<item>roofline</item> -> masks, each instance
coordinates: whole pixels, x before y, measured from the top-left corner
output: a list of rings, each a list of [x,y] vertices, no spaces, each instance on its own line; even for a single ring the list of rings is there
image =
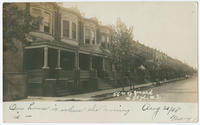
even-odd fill
[[[60,12],[62,11],[66,11],[74,14],[80,18],[82,19],[84,17],[79,13],[77,12],[70,9],[71,8],[61,7],[59,5],[59,10],[62,10]]]

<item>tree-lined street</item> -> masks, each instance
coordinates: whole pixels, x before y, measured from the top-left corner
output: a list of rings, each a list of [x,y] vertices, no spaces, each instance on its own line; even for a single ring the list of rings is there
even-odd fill
[[[163,102],[192,102],[190,103],[198,102],[198,79],[197,75],[191,78],[184,80],[168,83],[164,84],[160,86],[148,89],[147,90],[148,90],[152,89],[153,96],[154,95],[159,95],[159,99],[146,100],[144,101]],[[118,97],[109,99],[107,100],[114,101],[127,101],[127,96],[122,96]],[[147,91],[145,90],[143,90],[143,91]]]

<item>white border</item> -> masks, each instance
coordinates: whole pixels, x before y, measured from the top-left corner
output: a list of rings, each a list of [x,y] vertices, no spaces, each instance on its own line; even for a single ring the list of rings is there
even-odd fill
[[[1,0],[0,3],[0,30],[1,28],[0,33],[0,41],[2,41],[3,41],[2,34],[2,12],[2,6],[3,2],[41,2],[41,0],[29,0],[31,1],[23,0]],[[124,2],[132,1],[137,2],[192,2],[189,0],[175,0],[177,1],[171,0],[138,0],[124,0],[126,1],[120,0],[108,0],[107,2],[109,1],[118,2],[116,1],[121,2],[119,1]],[[42,2],[104,2],[107,0],[63,0],[57,1],[59,0],[42,0]],[[1,50],[0,53],[1,59],[0,63],[0,67],[1,71],[0,72],[2,77],[3,73],[3,61],[2,63],[3,55],[3,50],[2,50],[3,46],[2,42],[1,43],[0,48],[2,51]],[[198,47],[199,49],[200,48],[199,39],[200,32],[199,31],[199,23],[200,19],[199,14],[199,6],[198,7]],[[2,116],[2,99],[3,101],[2,95],[3,91],[1,91],[0,96],[1,101],[0,104],[0,112],[1,112],[0,116]],[[199,69],[200,60],[199,56],[200,52],[200,50],[198,49],[198,67]],[[195,125],[199,124],[199,122],[197,123],[182,123],[180,124],[186,125],[195,124]],[[55,125],[58,123],[42,123],[42,124],[46,125],[53,124],[51,125]],[[36,123],[19,123],[24,125],[26,124],[33,125]],[[154,124],[138,123],[132,123],[135,124],[141,124],[148,125],[152,125]],[[5,123],[2,123],[2,117],[0,117],[0,124],[9,124]],[[198,73],[198,83],[200,82],[200,76]],[[14,123],[9,123],[10,124],[13,125],[18,125],[20,124]],[[2,79],[4,78],[0,77],[1,84],[3,82]],[[3,89],[2,84],[0,86],[1,90]],[[200,90],[200,86],[198,84],[198,89],[199,91]],[[71,124],[69,123],[59,123],[62,124]],[[199,1],[197,0],[193,0],[195,1],[199,3]],[[93,123],[93,125],[97,125],[97,123]],[[81,124],[79,123],[77,123],[77,125]],[[163,123],[164,125],[168,123]],[[200,96],[198,96],[199,98],[200,101]],[[198,95],[200,92],[198,91]],[[130,123],[126,123],[124,124],[128,124]],[[159,124],[161,123],[156,123]],[[40,122],[39,124],[41,124]],[[85,122],[84,124],[86,124]],[[200,120],[200,117],[199,118]]]

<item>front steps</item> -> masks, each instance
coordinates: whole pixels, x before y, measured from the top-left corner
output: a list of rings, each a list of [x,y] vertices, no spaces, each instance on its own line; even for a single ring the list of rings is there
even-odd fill
[[[55,94],[56,92],[56,96],[64,96],[69,95],[73,93],[73,81],[69,82],[71,81],[67,80],[63,79],[64,80],[57,80],[55,91],[56,90]]]

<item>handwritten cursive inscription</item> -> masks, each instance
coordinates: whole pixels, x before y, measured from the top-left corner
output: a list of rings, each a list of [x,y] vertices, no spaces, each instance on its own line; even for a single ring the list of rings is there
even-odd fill
[[[15,104],[11,104],[9,107],[9,110],[24,110],[24,107],[18,107],[17,104],[13,103]]]
[[[28,107],[27,109],[30,110],[47,110],[51,107],[45,107],[37,106],[36,107],[35,102],[31,102]]]
[[[184,120],[182,121],[186,120],[190,120],[193,118],[187,117],[178,116],[181,115],[177,113],[179,112],[183,109],[181,107],[175,106],[161,105],[163,106],[154,106],[153,104],[153,106],[150,104],[144,104],[141,109],[143,110],[141,111],[148,112],[152,112],[152,120],[153,118],[154,120],[161,111],[163,116],[163,114],[169,116],[169,118],[171,121]]]
[[[39,116],[35,114],[41,114],[42,117],[44,116],[48,118],[48,114],[66,115],[68,113],[78,114],[83,113],[83,114],[92,113],[96,113],[93,115],[100,113],[107,113],[111,114],[111,116],[114,114],[120,117],[126,118],[127,115],[130,119],[130,115],[139,115],[136,117],[141,117],[144,113],[147,117],[149,114],[149,119],[153,120],[153,121],[165,118],[172,122],[181,121],[189,121],[187,122],[197,121],[196,115],[194,119],[194,117],[189,117],[192,115],[185,115],[181,113],[184,111],[184,108],[176,105],[177,104],[169,105],[162,104],[146,103],[142,103],[142,105],[138,105],[134,104],[133,106],[127,105],[123,105],[123,103],[119,103],[112,106],[113,105],[108,105],[99,103],[95,103],[88,105],[84,105],[83,103],[79,105],[71,103],[46,103],[42,105],[38,102],[28,102],[23,105],[19,103],[12,103],[6,106],[8,111],[8,113],[7,117],[9,117],[15,120],[30,119],[37,119],[38,117]],[[42,114],[46,113],[47,115],[42,115]]]
[[[142,111],[152,111],[153,112],[152,119],[155,119],[159,112],[161,108],[162,107],[154,107],[149,104],[144,104],[142,107]]]

